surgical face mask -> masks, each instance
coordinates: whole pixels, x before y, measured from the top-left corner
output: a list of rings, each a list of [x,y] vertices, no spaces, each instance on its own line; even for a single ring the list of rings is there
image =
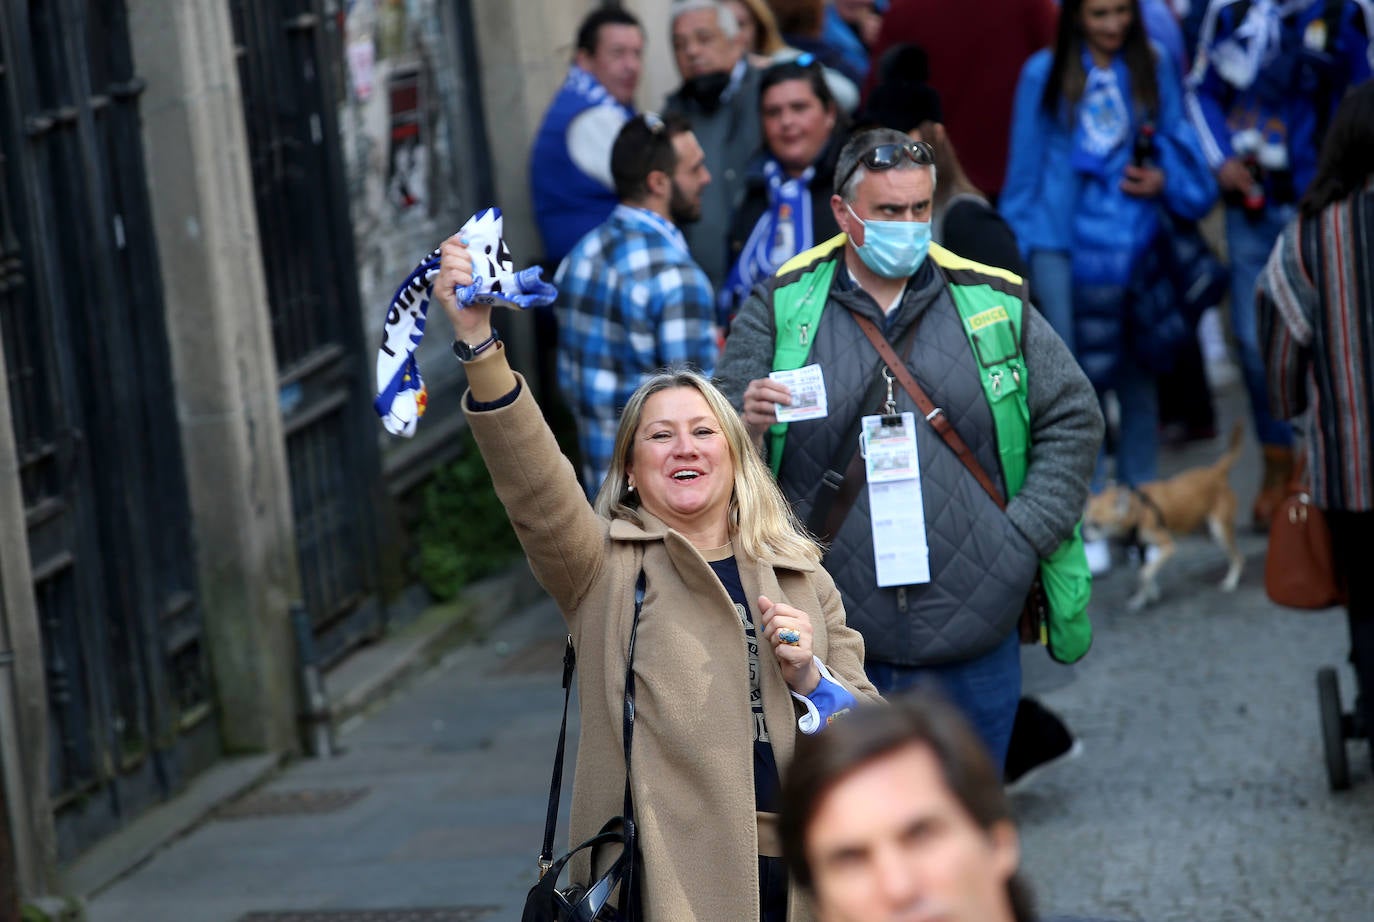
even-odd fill
[[[865,230],[865,243],[855,248],[865,265],[878,276],[891,279],[904,279],[914,275],[927,257],[931,240],[931,222],[865,220],[858,218],[850,205],[846,203],[851,215]]]
[[[704,74],[685,80],[682,87],[682,94],[687,98],[696,100],[698,104],[705,112],[710,113],[720,108],[722,96],[731,83],[731,71],[723,71]]]

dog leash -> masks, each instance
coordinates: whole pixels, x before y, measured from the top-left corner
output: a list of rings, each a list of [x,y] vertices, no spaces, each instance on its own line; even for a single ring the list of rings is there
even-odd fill
[[[1130,492],[1139,499],[1144,506],[1155,514],[1162,527],[1165,519],[1163,511],[1152,498],[1137,487],[1131,485]],[[1129,537],[1129,544],[1141,551],[1142,556],[1147,546],[1140,536],[1140,526],[1138,523],[1132,530]]]

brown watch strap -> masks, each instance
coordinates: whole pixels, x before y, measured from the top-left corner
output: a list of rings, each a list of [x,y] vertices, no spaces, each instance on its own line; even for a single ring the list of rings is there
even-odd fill
[[[972,452],[951,424],[943,409],[936,407],[900,359],[872,320],[857,312],[851,312],[854,318],[890,370],[930,424],[999,507],[1005,510],[1006,502]]]

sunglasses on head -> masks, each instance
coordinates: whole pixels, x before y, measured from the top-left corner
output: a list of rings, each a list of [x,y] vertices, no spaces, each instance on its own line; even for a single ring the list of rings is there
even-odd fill
[[[652,135],[659,135],[663,133],[666,127],[664,122],[660,116],[654,112],[648,111],[641,114],[644,123]]]
[[[881,144],[862,154],[855,163],[847,172],[838,186],[841,190],[861,165],[871,171],[882,171],[896,167],[904,157],[921,166],[933,165],[933,150],[927,142],[911,140],[906,142]]]

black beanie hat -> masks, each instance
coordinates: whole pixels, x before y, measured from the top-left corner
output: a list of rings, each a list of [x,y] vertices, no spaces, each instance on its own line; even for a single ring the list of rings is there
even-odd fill
[[[925,121],[942,122],[943,116],[939,94],[928,84],[929,68],[926,52],[916,44],[898,44],[884,53],[878,64],[879,81],[870,93],[862,111],[856,119],[856,125],[882,126],[906,133]]]

